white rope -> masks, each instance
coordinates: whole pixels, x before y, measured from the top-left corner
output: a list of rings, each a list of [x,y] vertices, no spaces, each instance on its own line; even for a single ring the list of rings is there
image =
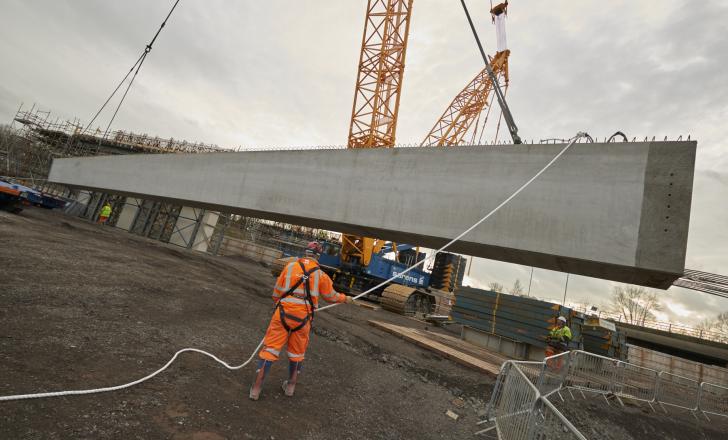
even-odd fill
[[[187,348],[177,351],[174,355],[164,366],[152,373],[142,378],[132,382],[116,386],[94,389],[63,391],[18,395],[4,396],[0,396],[0,401],[4,401],[28,399],[76,395],[90,394],[115,391],[131,387],[146,381],[154,377],[168,368],[177,358],[181,353],[188,352],[196,352],[208,356],[225,367],[230,370],[237,370],[242,368],[252,361],[255,355],[262,345],[262,339],[258,346],[250,357],[243,364],[236,366],[232,366],[228,364],[214,355],[199,349],[191,348]]]
[[[185,348],[177,351],[171,359],[162,367],[147,376],[132,382],[116,386],[93,389],[50,392],[4,396],[0,396],[0,401],[6,401],[63,396],[90,394],[115,391],[131,387],[151,379],[167,369],[177,358],[181,354],[185,352],[196,352],[211,358],[229,370],[238,370],[249,364],[263,344],[262,339],[249,358],[243,363],[237,366],[232,366],[220,359],[216,356],[205,351],[193,348]],[[560,152],[535,175],[525,183],[506,199],[493,209],[489,213],[428,257],[418,262],[402,272],[382,282],[376,286],[354,297],[356,299],[368,294],[401,277],[421,265],[435,257],[437,253],[442,252],[484,222],[519,194],[558,160],[580,137],[588,136],[580,131]],[[336,303],[319,308],[319,312],[341,304]]]

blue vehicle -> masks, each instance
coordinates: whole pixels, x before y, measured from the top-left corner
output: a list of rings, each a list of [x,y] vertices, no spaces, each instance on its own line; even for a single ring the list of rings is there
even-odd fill
[[[368,298],[379,302],[385,309],[406,315],[431,316],[438,315],[444,317],[449,314],[453,296],[452,291],[457,283],[461,282],[465,267],[465,259],[454,254],[440,253],[436,256],[431,272],[422,267],[418,267],[397,278],[391,283],[381,286],[370,294]],[[424,259],[426,255],[413,246],[409,245],[387,243],[380,251],[372,254],[368,265],[341,262],[341,242],[323,242],[324,251],[319,260],[321,267],[331,276],[338,291],[350,294],[357,294],[375,287],[387,280],[402,273],[415,263]]]
[[[62,208],[65,206],[66,202],[21,184],[11,182],[6,180],[0,179],[0,191],[2,194],[2,199],[9,207],[12,202],[13,212],[20,212],[22,209],[22,205],[29,206],[39,206],[47,209]]]
[[[423,267],[418,267],[402,275],[406,269],[425,258],[425,254],[410,245],[387,243],[376,252],[372,253],[367,265],[360,264],[358,260],[351,262],[342,262],[341,253],[341,243],[337,241],[322,241],[323,252],[319,259],[320,266],[332,279],[337,291],[353,295],[375,288],[390,278],[402,274],[390,283],[380,286],[366,297],[380,303],[384,309],[411,316],[439,316],[446,319],[453,301],[453,291],[464,275],[465,259],[455,254],[438,253],[430,271]],[[282,244],[280,248],[283,252],[285,259],[303,256],[304,246],[290,243]],[[279,264],[274,271],[275,276],[285,264]]]

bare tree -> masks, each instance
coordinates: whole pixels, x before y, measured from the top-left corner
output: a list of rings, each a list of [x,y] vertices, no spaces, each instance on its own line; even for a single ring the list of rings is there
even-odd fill
[[[489,291],[490,290],[496,292],[503,293],[504,291],[505,290],[503,285],[499,283],[495,282],[492,282],[488,284]]]
[[[643,287],[631,286],[615,286],[610,306],[610,310],[621,315],[625,322],[633,324],[644,325],[646,320],[655,318],[654,312],[662,310],[662,306],[658,301],[657,293],[649,291]]]
[[[511,289],[509,293],[513,295],[522,296],[524,291],[524,289],[519,279],[517,279]]]
[[[724,333],[728,334],[728,311],[719,313],[714,319],[707,319],[702,322],[696,326],[697,329],[712,332],[720,333]]]

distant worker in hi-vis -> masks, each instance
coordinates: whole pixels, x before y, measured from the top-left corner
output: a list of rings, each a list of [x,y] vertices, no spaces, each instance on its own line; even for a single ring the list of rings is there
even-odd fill
[[[105,224],[110,216],[112,212],[111,204],[110,206],[109,202],[105,203],[101,210],[99,214],[99,218],[98,223],[103,224]]]
[[[566,325],[567,321],[565,317],[559,316],[557,319],[555,328],[551,329],[547,338],[547,345],[545,352],[546,357],[553,356],[568,351],[569,343],[572,339],[572,333],[569,327]],[[549,366],[551,367],[560,368],[562,363],[560,358],[557,362]]]
[[[332,279],[320,269],[317,261],[323,249],[320,243],[312,242],[307,245],[305,256],[287,264],[279,276],[274,288],[272,297],[275,303],[274,311],[264,338],[263,346],[260,352],[256,375],[249,394],[250,399],[258,401],[265,378],[274,362],[278,360],[282,347],[286,345],[286,353],[289,360],[289,376],[282,386],[285,396],[293,396],[308,344],[310,332],[315,312],[318,306],[319,297],[330,303],[354,303],[353,298],[334,291]]]

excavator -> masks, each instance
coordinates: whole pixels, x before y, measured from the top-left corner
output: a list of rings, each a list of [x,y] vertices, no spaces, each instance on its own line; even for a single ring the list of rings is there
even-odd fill
[[[394,148],[396,141],[396,132],[412,9],[414,0],[368,0],[347,144],[348,148]],[[456,146],[469,142],[474,143],[481,117],[485,113],[480,131],[481,136],[489,117],[493,99],[497,100],[501,109],[498,126],[504,116],[514,143],[520,143],[515,124],[505,101],[505,92],[509,84],[508,67],[509,51],[506,46],[505,23],[508,7],[508,1],[491,7],[491,16],[496,28],[498,50],[494,56],[486,58],[465,3],[461,0],[465,12],[485,62],[485,67],[460,91],[433,126],[420,145],[437,147]],[[401,272],[424,256],[417,247],[413,253],[413,246],[387,242],[380,239],[342,233],[341,243],[324,242],[324,253],[320,260],[321,265],[332,277],[338,290],[345,292],[363,291]],[[436,256],[431,272],[416,269],[375,293],[384,309],[408,315],[427,315],[444,316],[448,314],[455,287],[462,281],[466,259],[453,254],[443,253]]]

